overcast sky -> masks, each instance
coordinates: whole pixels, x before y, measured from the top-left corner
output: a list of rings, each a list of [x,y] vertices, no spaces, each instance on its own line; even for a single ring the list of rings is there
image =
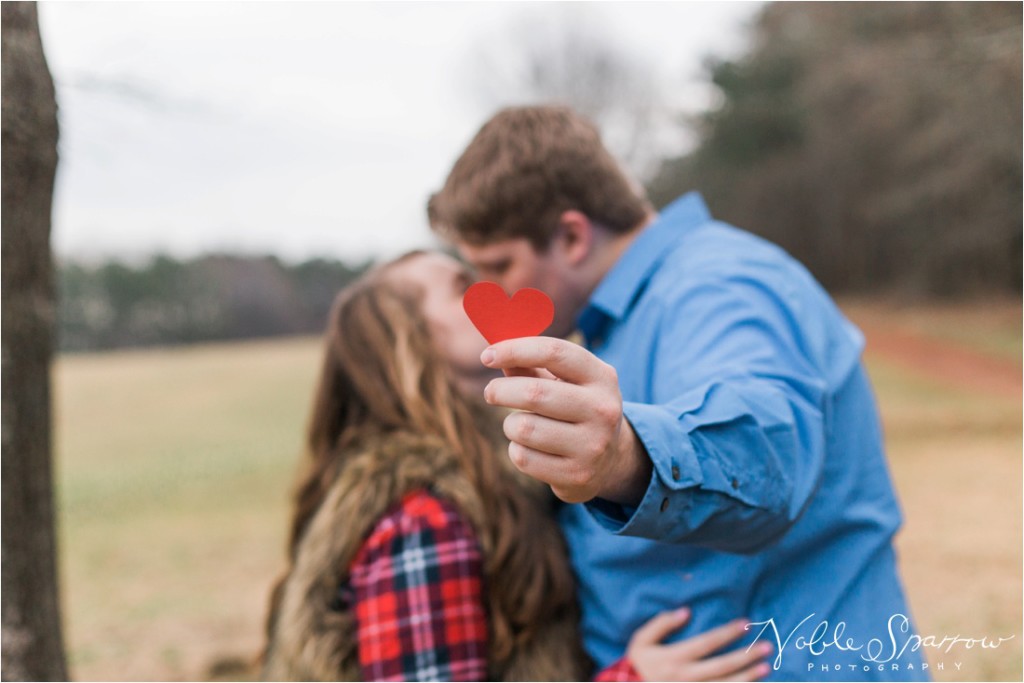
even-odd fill
[[[488,3],[297,3],[246,2],[132,3],[45,2],[39,4],[44,46],[57,86],[61,133],[53,241],[58,256],[92,260],[113,256],[137,259],[160,251],[181,257],[211,251],[276,254],[291,261],[320,255],[353,261],[434,244],[424,219],[424,201],[441,183],[458,154],[493,108],[473,92],[471,68],[483,49],[508,39],[508,27],[527,16],[543,22],[576,15],[605,28],[618,46],[646,62],[673,104],[692,110],[706,106],[711,91],[701,80],[701,61],[706,55],[735,56],[745,45],[747,26],[761,3]]]

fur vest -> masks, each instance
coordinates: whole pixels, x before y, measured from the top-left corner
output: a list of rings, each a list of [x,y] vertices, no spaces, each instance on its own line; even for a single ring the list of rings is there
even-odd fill
[[[280,600],[270,622],[270,637],[264,660],[263,678],[267,680],[360,680],[353,614],[330,606],[351,562],[376,523],[408,492],[424,488],[456,505],[476,530],[485,559],[489,551],[484,533],[486,508],[450,452],[437,442],[409,435],[396,435],[347,458],[342,472],[306,528],[290,570],[280,589]],[[590,666],[579,639],[577,610],[567,610],[562,618],[549,620],[530,642],[496,643],[493,628],[489,652],[511,650],[511,656],[501,663],[489,662],[489,675],[496,680],[582,680],[590,675]],[[485,585],[518,585],[522,582],[503,581],[502,568],[496,566],[484,580]],[[542,535],[522,542],[537,542],[548,534]],[[552,519],[552,533],[559,533]]]

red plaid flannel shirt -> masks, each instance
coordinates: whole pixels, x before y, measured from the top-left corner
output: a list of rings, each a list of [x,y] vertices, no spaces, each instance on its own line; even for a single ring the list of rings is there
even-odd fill
[[[350,569],[350,580],[339,589],[339,601],[352,606],[356,621],[359,658],[363,679],[379,681],[486,680],[488,635],[483,584],[483,559],[475,535],[467,520],[453,505],[426,492],[418,491],[407,494],[396,508],[380,520],[358,552]],[[625,657],[598,673],[596,681],[637,681],[641,679]]]

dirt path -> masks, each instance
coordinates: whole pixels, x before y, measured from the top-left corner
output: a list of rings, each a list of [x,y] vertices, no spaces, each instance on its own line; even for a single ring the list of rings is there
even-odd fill
[[[862,330],[866,338],[865,352],[868,357],[875,356],[896,362],[930,377],[987,393],[1020,397],[1022,393],[1022,366],[1020,361],[988,354],[951,341],[926,335],[900,322],[900,311],[854,305],[843,306],[845,314]]]

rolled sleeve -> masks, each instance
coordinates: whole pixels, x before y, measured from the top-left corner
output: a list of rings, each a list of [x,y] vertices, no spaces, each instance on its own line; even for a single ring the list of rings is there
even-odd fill
[[[796,521],[816,489],[824,463],[826,441],[823,411],[827,382],[806,356],[773,301],[758,302],[738,295],[736,288],[715,287],[703,290],[699,308],[686,300],[671,314],[658,342],[661,350],[655,360],[654,394],[668,399],[660,403],[624,402],[623,412],[654,465],[651,479],[641,502],[634,508],[612,505],[603,500],[586,504],[596,521],[613,533],[668,542],[686,542],[738,553],[756,552],[777,540]]]
[[[681,432],[678,421],[666,407],[625,402],[623,408],[624,414],[649,454],[653,465],[652,477],[644,497],[637,507],[617,505],[598,499],[587,504],[597,521],[608,530],[619,534],[651,538],[664,538],[674,535],[674,522],[671,515],[664,514],[669,508],[678,511],[688,506],[693,488],[703,482],[699,465],[687,438]]]

